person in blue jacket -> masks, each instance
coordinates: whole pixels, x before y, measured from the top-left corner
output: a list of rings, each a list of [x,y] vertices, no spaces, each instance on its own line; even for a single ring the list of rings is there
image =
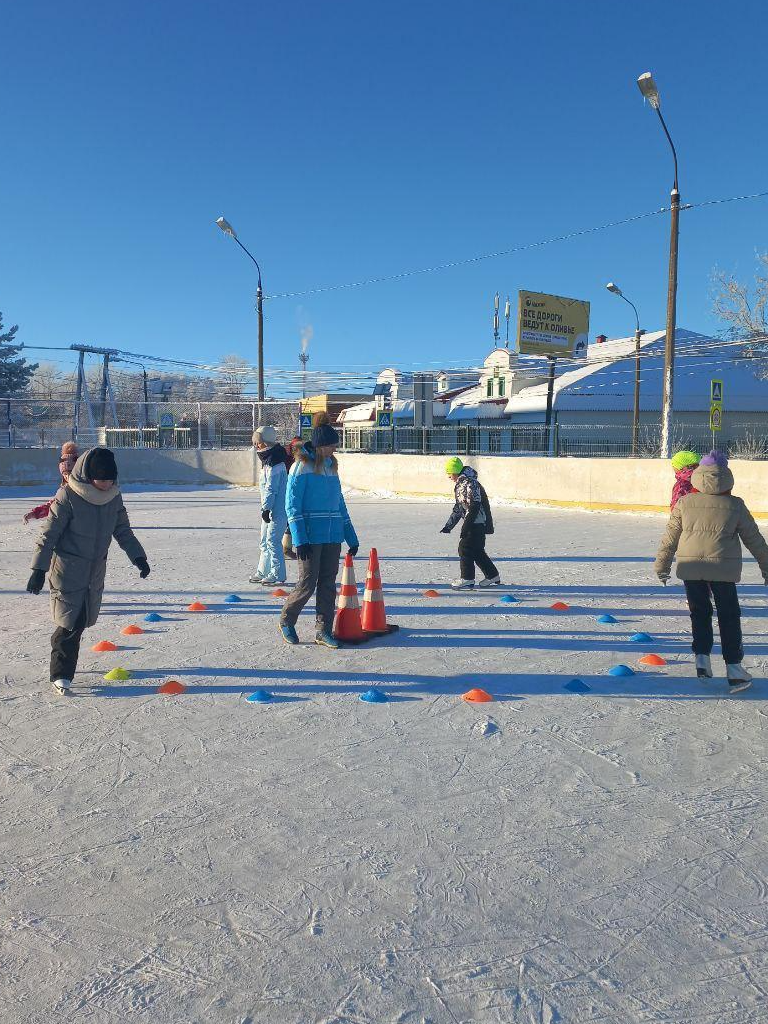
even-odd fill
[[[351,555],[357,555],[359,543],[342,494],[335,451],[339,441],[338,434],[323,415],[313,429],[311,440],[296,451],[296,460],[289,474],[286,501],[288,521],[298,561],[299,577],[295,588],[283,606],[279,627],[286,644],[297,645],[299,641],[295,626],[301,611],[315,592],[316,596],[316,643],[335,649],[340,646],[332,633],[335,608],[336,587],[342,540],[347,543]]]
[[[288,520],[285,506],[289,457],[284,447],[278,443],[276,429],[270,425],[262,425],[254,432],[253,440],[260,463],[259,483],[261,498],[261,512],[260,559],[256,573],[250,577],[250,582],[271,585],[286,582],[286,566],[282,543],[282,538]]]

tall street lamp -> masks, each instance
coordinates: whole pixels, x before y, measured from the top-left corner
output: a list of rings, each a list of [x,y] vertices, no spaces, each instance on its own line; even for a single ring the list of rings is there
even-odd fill
[[[625,296],[619,286],[610,281],[606,286],[607,290],[621,298],[631,306],[634,312],[636,321],[635,342],[635,374],[632,435],[632,454],[637,457],[639,449],[640,390],[640,376],[641,338],[644,331],[640,329],[638,311],[634,304]]]
[[[660,96],[650,71],[638,77],[638,86],[643,96],[656,111],[672,151],[674,162],[674,182],[671,194],[671,226],[668,281],[665,356],[663,384],[661,453],[662,458],[669,458],[671,454],[671,425],[673,406],[675,338],[677,282],[680,194],[678,188],[678,166],[676,150],[660,109]]]
[[[220,216],[216,221],[217,225],[236,242],[252,261],[256,267],[258,275],[257,292],[258,340],[258,402],[264,402],[264,363],[263,340],[263,299],[261,270],[257,261],[247,248],[241,243],[232,227],[224,217]]]

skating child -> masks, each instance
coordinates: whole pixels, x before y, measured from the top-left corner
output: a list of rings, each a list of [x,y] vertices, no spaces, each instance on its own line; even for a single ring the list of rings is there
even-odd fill
[[[260,559],[256,573],[250,578],[250,582],[268,585],[286,582],[286,568],[282,545],[282,537],[287,525],[285,502],[289,457],[284,447],[277,442],[277,432],[272,425],[263,425],[254,432],[253,439],[261,465],[260,472],[261,516]]]
[[[700,456],[694,452],[685,450],[676,453],[672,458],[671,462],[675,475],[676,481],[673,487],[670,509],[674,509],[678,501],[693,490],[693,486],[691,482],[691,476],[700,463]]]
[[[75,442],[67,442],[62,445],[58,469],[61,475],[61,486],[65,486],[79,455],[79,451]],[[32,519],[39,520],[48,517],[54,498],[34,508],[23,517],[25,525]]]
[[[315,592],[316,598],[316,643],[332,648],[340,647],[332,632],[335,608],[336,586],[342,540],[346,541],[353,556],[357,554],[359,544],[342,494],[334,452],[339,442],[338,432],[329,423],[322,423],[313,429],[311,440],[299,449],[296,461],[289,474],[286,503],[289,524],[298,560],[299,577],[295,588],[283,607],[279,625],[285,643],[296,645],[299,641],[295,626],[301,611]]]
[[[672,512],[665,536],[660,545],[655,565],[658,577],[665,585],[669,579],[673,559],[677,553],[677,575],[684,583],[691,619],[697,675],[702,678],[712,678],[711,655],[713,640],[711,594],[714,598],[721,640],[721,646],[731,693],[750,687],[752,677],[744,668],[740,612],[736,584],[741,578],[742,561],[741,542],[752,552],[768,585],[768,546],[743,500],[730,494],[735,481],[724,454],[714,451],[703,458],[691,478],[693,491],[679,500]]]
[[[475,564],[485,575],[478,585],[482,587],[499,586],[501,581],[498,570],[485,551],[486,536],[494,532],[492,515],[486,492],[479,482],[477,472],[470,467],[464,465],[459,457],[451,457],[446,463],[446,472],[454,483],[455,505],[445,525],[440,532],[449,534],[458,522],[462,521],[461,533],[458,548],[460,563],[460,578],[451,583],[452,588],[458,590],[475,588]]]
[[[293,548],[293,543],[290,529],[287,525],[283,535],[282,546],[285,557],[291,560],[296,560],[297,556]],[[286,447],[289,457],[288,473],[296,458],[296,454],[302,445],[302,438],[298,436],[294,436]]]
[[[51,639],[50,679],[55,688],[63,694],[70,689],[77,665],[81,639],[84,629],[96,624],[103,595],[108,550],[113,537],[139,570],[142,580],[149,575],[150,569],[144,550],[133,533],[117,482],[117,469],[113,452],[104,448],[96,448],[87,452],[77,460],[66,485],[59,490],[38,538],[27,590],[33,594],[40,594],[49,570],[52,615],[56,628]]]

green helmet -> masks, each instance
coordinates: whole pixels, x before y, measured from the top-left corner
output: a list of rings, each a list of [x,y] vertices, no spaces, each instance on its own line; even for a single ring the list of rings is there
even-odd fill
[[[462,460],[455,456],[448,459],[445,465],[445,470],[448,475],[460,474],[464,467]]]
[[[674,470],[678,471],[687,467],[699,465],[700,460],[700,456],[693,451],[683,450],[676,453],[671,459],[671,463]]]

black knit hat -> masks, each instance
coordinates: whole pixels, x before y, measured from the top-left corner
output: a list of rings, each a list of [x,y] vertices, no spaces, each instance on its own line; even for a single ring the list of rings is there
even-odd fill
[[[89,454],[84,465],[84,473],[88,481],[99,480],[117,480],[118,473],[114,455],[111,450],[104,448],[94,448]]]
[[[313,429],[311,437],[312,444],[314,448],[339,444],[340,437],[337,431],[329,424],[322,424]]]

